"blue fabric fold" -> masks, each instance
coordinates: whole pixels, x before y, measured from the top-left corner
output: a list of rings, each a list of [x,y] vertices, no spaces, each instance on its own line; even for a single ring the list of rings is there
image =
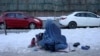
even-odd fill
[[[67,43],[66,39],[64,35],[61,35],[61,32],[60,27],[59,27],[54,23],[55,22],[51,20],[47,20],[45,26],[45,31],[43,35],[43,38],[39,43],[40,46],[45,47],[45,44],[51,45],[55,45],[55,50],[63,49],[67,48]]]

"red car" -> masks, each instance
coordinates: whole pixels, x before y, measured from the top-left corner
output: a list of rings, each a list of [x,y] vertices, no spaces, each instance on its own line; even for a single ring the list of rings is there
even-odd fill
[[[7,12],[3,13],[0,17],[0,28],[3,29],[6,23],[6,28],[28,28],[32,29],[37,28],[42,28],[42,20],[39,19],[34,17],[31,17],[26,14],[22,12]]]

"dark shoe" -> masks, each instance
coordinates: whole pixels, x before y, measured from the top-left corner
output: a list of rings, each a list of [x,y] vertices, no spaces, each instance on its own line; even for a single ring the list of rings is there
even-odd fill
[[[81,46],[81,49],[84,50],[89,50],[90,48],[91,47],[87,45],[85,46]]]
[[[77,47],[81,44],[78,42],[77,42],[73,44],[73,47]]]

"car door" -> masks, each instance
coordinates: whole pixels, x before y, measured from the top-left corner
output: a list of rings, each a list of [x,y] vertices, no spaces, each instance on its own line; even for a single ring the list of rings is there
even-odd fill
[[[22,13],[16,13],[16,20],[17,18],[16,23],[18,28],[24,28],[28,27],[28,22],[29,24],[28,19],[27,21],[28,18]],[[25,19],[26,17],[27,19]]]
[[[76,23],[77,21],[77,26],[86,26],[87,25],[86,22],[86,18],[85,13],[77,13],[74,18],[75,18]]]
[[[96,14],[90,13],[86,13],[87,15],[87,22],[88,26],[99,26],[100,24],[100,18],[98,18]]]
[[[5,21],[7,29],[8,28],[14,28],[16,26],[15,23],[16,19],[15,18],[15,13],[6,13],[4,17],[5,17]]]

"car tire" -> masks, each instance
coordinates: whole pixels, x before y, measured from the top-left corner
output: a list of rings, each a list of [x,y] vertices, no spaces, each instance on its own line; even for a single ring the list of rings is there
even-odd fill
[[[73,21],[68,24],[68,28],[73,29],[77,28],[77,23]]]
[[[2,23],[1,25],[0,23],[0,29],[4,29],[5,27],[6,26]]]
[[[34,23],[30,23],[29,25],[29,29],[35,29],[36,27]]]

